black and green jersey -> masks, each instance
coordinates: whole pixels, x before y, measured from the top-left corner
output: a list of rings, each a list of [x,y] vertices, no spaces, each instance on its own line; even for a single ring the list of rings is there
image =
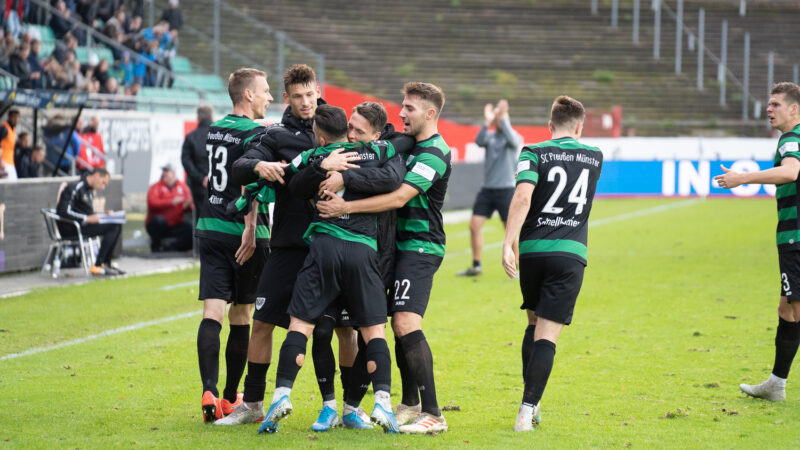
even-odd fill
[[[522,148],[517,167],[517,183],[531,183],[536,185],[528,214],[521,230],[519,246],[520,256],[564,256],[576,259],[586,265],[588,221],[597,182],[602,169],[603,155],[599,149],[584,145],[569,137],[550,140]]]
[[[397,211],[397,250],[428,254],[444,257],[446,238],[444,231],[441,210],[445,197],[451,169],[451,156],[450,149],[439,133],[419,143],[405,156],[407,172],[403,182],[420,192]]]
[[[321,218],[316,208],[313,218],[303,237],[309,244],[313,239],[314,235],[318,233],[327,234],[339,239],[354,242],[362,243],[377,251],[378,230],[377,225],[377,213],[362,213],[348,214],[335,218]],[[337,143],[304,151],[291,161],[290,169],[294,174],[323,159],[334,150],[341,149],[345,152],[358,152],[360,160],[352,162],[362,168],[381,167],[395,155],[395,148],[389,141],[374,141],[367,143]],[[358,192],[344,188],[336,193],[346,201],[352,201],[369,197],[371,194]],[[397,172],[394,184],[384,191],[389,192],[399,186],[401,175]],[[317,194],[314,200],[321,201]],[[383,192],[373,192],[378,194]]]
[[[800,250],[800,220],[798,220],[798,207],[800,207],[800,198],[798,194],[800,183],[800,176],[796,181],[776,186],[776,194],[778,213],[778,220],[776,236],[776,241],[779,253]],[[796,125],[792,130],[781,135],[774,160],[774,166],[779,167],[784,158],[791,157],[800,159],[800,125]]]
[[[196,236],[206,238],[236,243],[240,243],[244,227],[243,219],[236,219],[225,213],[228,204],[236,201],[242,193],[241,187],[230,179],[232,165],[244,152],[244,145],[266,128],[245,116],[230,114],[211,124],[209,128],[206,146],[208,152],[209,166],[206,202],[205,207],[201,208],[196,230]],[[267,246],[270,235],[267,204],[261,204],[259,208],[256,238],[258,246]]]

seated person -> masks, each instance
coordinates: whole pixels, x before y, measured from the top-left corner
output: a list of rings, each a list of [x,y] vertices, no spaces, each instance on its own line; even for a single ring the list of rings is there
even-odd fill
[[[165,251],[184,251],[191,250],[193,242],[192,237],[192,225],[184,220],[184,213],[193,211],[193,204],[189,189],[185,183],[177,179],[176,174],[171,164],[167,164],[162,169],[161,179],[150,187],[147,197],[147,206],[146,229],[151,238],[151,248],[152,252]]]
[[[18,178],[33,178],[40,177],[40,173],[41,165],[45,158],[45,150],[43,146],[38,146],[24,153],[21,158],[17,171]]]
[[[98,168],[93,171],[87,172],[80,180],[68,183],[59,197],[57,207],[57,214],[63,218],[78,221],[81,225],[81,232],[84,237],[102,236],[100,249],[90,272],[94,275],[118,275],[125,273],[111,264],[112,253],[120,237],[122,225],[118,223],[101,223],[102,215],[94,212],[93,201],[96,190],[104,190],[110,180],[110,174],[106,169]],[[70,224],[58,222],[59,230],[64,237],[69,238],[77,237],[75,227]]]

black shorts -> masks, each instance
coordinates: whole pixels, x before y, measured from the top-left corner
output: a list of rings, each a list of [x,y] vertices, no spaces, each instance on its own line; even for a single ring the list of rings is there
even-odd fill
[[[585,267],[583,263],[573,258],[556,256],[546,257],[526,257],[520,259],[520,283],[523,299],[523,303],[520,309],[532,310],[539,317],[567,325],[571,323],[575,303],[581,288]]]
[[[251,304],[255,302],[255,295],[261,271],[269,252],[267,247],[257,247],[251,258],[243,265],[239,265],[235,259],[235,255],[240,245],[212,239],[199,238],[199,249],[200,265],[199,300],[214,299],[221,299],[233,304]]]
[[[308,253],[308,249],[302,248],[274,248],[263,268],[256,292],[256,307],[254,313],[254,319],[279,326],[283,328],[288,328],[289,322],[288,308],[297,276]]]
[[[509,207],[516,188],[487,188],[483,187],[479,192],[475,200],[473,208],[473,215],[481,216],[490,218],[495,210],[498,212],[502,221],[506,223]]]
[[[434,275],[441,264],[442,258],[434,255],[403,251],[396,252],[394,285],[391,291],[391,312],[413,312],[423,316],[427,308],[431,292]]]
[[[289,314],[307,322],[313,323],[327,311],[333,303],[347,310],[352,325],[358,327],[376,325],[386,322],[386,305],[384,301],[383,286],[378,265],[378,257],[377,252],[365,244],[341,240],[326,234],[313,235],[310,251],[297,278],[296,284],[288,310]],[[341,298],[341,303],[336,301]]]
[[[779,253],[779,267],[781,279],[781,296],[787,296],[787,302],[800,301],[800,252],[793,251],[791,252]]]
[[[344,299],[341,295],[334,302],[330,304],[327,310],[322,315],[335,319],[335,328],[348,327],[353,327],[353,322],[351,319],[349,311],[344,307]]]

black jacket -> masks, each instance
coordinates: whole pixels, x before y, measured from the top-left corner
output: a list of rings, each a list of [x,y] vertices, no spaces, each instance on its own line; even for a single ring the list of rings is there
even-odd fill
[[[188,134],[185,139],[182,147],[181,160],[183,167],[187,174],[188,185],[192,190],[201,189],[203,180],[208,174],[208,152],[206,148],[206,142],[210,123],[208,120],[198,123],[197,128]]]
[[[258,180],[258,175],[253,171],[259,161],[290,161],[303,151],[316,147],[315,137],[312,130],[313,120],[301,120],[292,114],[291,107],[287,107],[283,115],[281,123],[271,125],[247,144],[245,152],[233,165],[231,177],[234,182],[243,186]],[[311,222],[313,210],[309,203],[290,194],[287,186],[291,174],[286,170],[285,185],[275,183],[274,187],[276,196],[273,225],[270,243],[270,248],[308,248],[307,243],[301,238]],[[324,100],[319,99],[317,104],[325,104]]]
[[[94,196],[94,191],[89,185],[83,177],[81,180],[68,183],[60,195],[57,207],[57,214],[63,218],[67,219],[74,220],[80,223],[85,223],[88,216],[94,214],[93,202]]]

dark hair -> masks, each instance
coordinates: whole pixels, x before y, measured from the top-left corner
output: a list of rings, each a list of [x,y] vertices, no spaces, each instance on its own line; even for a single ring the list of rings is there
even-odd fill
[[[443,91],[438,87],[430,83],[418,82],[407,82],[404,86],[402,92],[404,96],[412,96],[428,102],[435,107],[437,116],[440,114],[445,103],[445,97]]]
[[[800,86],[794,83],[790,82],[781,82],[773,84],[770,94],[771,95],[782,93],[785,94],[785,98],[791,103],[800,105]]]
[[[585,110],[582,103],[566,95],[563,95],[556,98],[551,109],[551,116],[550,120],[553,126],[557,128],[567,125],[571,125],[584,120],[585,116]]]
[[[341,108],[325,104],[318,106],[315,113],[314,122],[318,130],[323,132],[326,136],[332,139],[343,137],[347,134],[347,117],[345,111]]]
[[[268,78],[265,72],[256,69],[248,68],[241,68],[230,74],[228,81],[228,92],[233,104],[235,105],[243,101],[245,89],[251,89],[252,87],[253,80],[258,77]]]
[[[99,167],[95,168],[90,171],[89,175],[94,175],[96,174],[101,176],[105,178],[110,176],[110,174],[107,169]]]
[[[314,71],[310,66],[303,64],[295,64],[287,69],[283,77],[284,89],[288,91],[289,86],[297,84],[304,85],[311,84],[316,82],[316,76]]]
[[[20,115],[20,111],[17,109],[12,109],[8,111],[8,116],[15,115]]]
[[[213,107],[209,104],[201,104],[197,109],[197,116],[199,121],[207,121],[209,122],[213,120],[213,111],[214,113]]]
[[[380,103],[374,102],[362,102],[354,107],[353,111],[364,117],[368,122],[374,131],[380,132],[384,127],[387,122],[388,118],[386,110]]]

